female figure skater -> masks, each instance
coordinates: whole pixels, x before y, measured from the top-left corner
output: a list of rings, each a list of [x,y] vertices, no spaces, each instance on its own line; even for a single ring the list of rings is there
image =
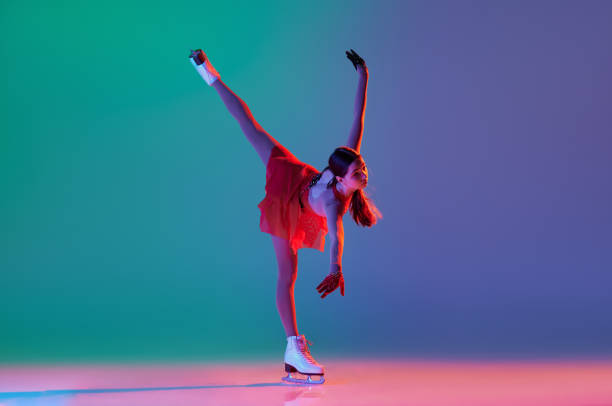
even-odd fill
[[[253,117],[248,106],[222,80],[203,51],[199,49],[191,52],[190,61],[209,86],[213,86],[232,115],[238,122],[243,132],[258,154],[266,168],[265,198],[258,204],[261,212],[260,223],[261,231],[271,234],[278,264],[278,275],[276,301],[281,320],[287,335],[287,345],[285,353],[285,371],[289,373],[283,380],[291,382],[323,383],[324,367],[311,357],[305,335],[298,335],[294,298],[294,287],[297,275],[297,250],[301,248],[314,248],[324,252],[325,236],[329,230],[331,246],[330,272],[316,288],[323,299],[339,287],[344,296],[344,282],[341,262],[344,238],[342,219],[349,207],[355,223],[370,227],[382,216],[376,207],[363,192],[368,180],[368,172],[364,160],[359,153],[362,137],[367,94],[368,69],[363,59],[353,49],[345,53],[359,74],[359,82],[355,105],[355,116],[346,145],[335,149],[329,158],[329,165],[320,173],[313,167],[298,160],[293,154],[267,133]],[[290,377],[293,371],[309,376],[306,380]],[[311,375],[320,376],[318,381],[311,380]]]

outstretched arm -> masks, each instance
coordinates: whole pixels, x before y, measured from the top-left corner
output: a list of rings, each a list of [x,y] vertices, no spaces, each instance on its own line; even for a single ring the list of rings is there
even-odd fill
[[[351,52],[346,52],[348,57],[354,65],[359,75],[359,79],[354,108],[354,119],[348,138],[346,145],[347,146],[354,149],[359,153],[363,134],[364,121],[367,98],[367,87],[369,76],[368,69],[364,61],[355,51],[351,49]]]
[[[338,203],[334,201],[325,206],[325,210],[327,219],[328,233],[330,244],[330,272],[326,277],[317,287],[317,291],[321,294],[321,298],[324,298],[339,287],[341,295],[344,296],[344,280],[342,270],[342,256],[344,240],[342,217]]]
[[[328,207],[325,208],[329,214],[327,218],[329,241],[330,239],[330,272],[342,272],[342,260],[344,241],[344,235],[342,217],[337,212],[336,206]]]

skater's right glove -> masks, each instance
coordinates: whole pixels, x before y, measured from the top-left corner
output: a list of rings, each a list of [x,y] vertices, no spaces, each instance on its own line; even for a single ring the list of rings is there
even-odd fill
[[[344,280],[343,275],[341,271],[337,271],[335,272],[331,272],[317,287],[318,294],[322,294],[321,298],[324,298],[335,290],[340,286],[340,292],[343,297],[344,295]]]

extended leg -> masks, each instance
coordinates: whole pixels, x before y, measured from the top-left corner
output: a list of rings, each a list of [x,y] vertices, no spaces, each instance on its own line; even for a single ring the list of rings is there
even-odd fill
[[[264,165],[267,165],[268,159],[274,146],[280,144],[261,127],[253,117],[249,108],[245,102],[239,97],[219,78],[211,85],[216,89],[227,108],[232,115],[238,122],[243,132],[260,157]]]
[[[298,335],[296,316],[295,310],[294,291],[295,282],[297,277],[297,253],[291,249],[287,240],[275,236],[271,236],[276,254],[278,265],[278,276],[276,298],[276,302],[280,317],[286,333],[287,337]]]

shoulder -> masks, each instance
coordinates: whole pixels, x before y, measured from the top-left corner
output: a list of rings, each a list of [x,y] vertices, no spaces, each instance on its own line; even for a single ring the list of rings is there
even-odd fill
[[[328,188],[323,195],[322,193],[325,212],[326,212],[327,216],[342,217],[346,213],[347,209],[347,201],[343,200],[334,192],[332,188]]]
[[[326,169],[321,173],[321,177],[319,181],[325,185],[333,178],[333,174],[329,168],[327,169]]]

